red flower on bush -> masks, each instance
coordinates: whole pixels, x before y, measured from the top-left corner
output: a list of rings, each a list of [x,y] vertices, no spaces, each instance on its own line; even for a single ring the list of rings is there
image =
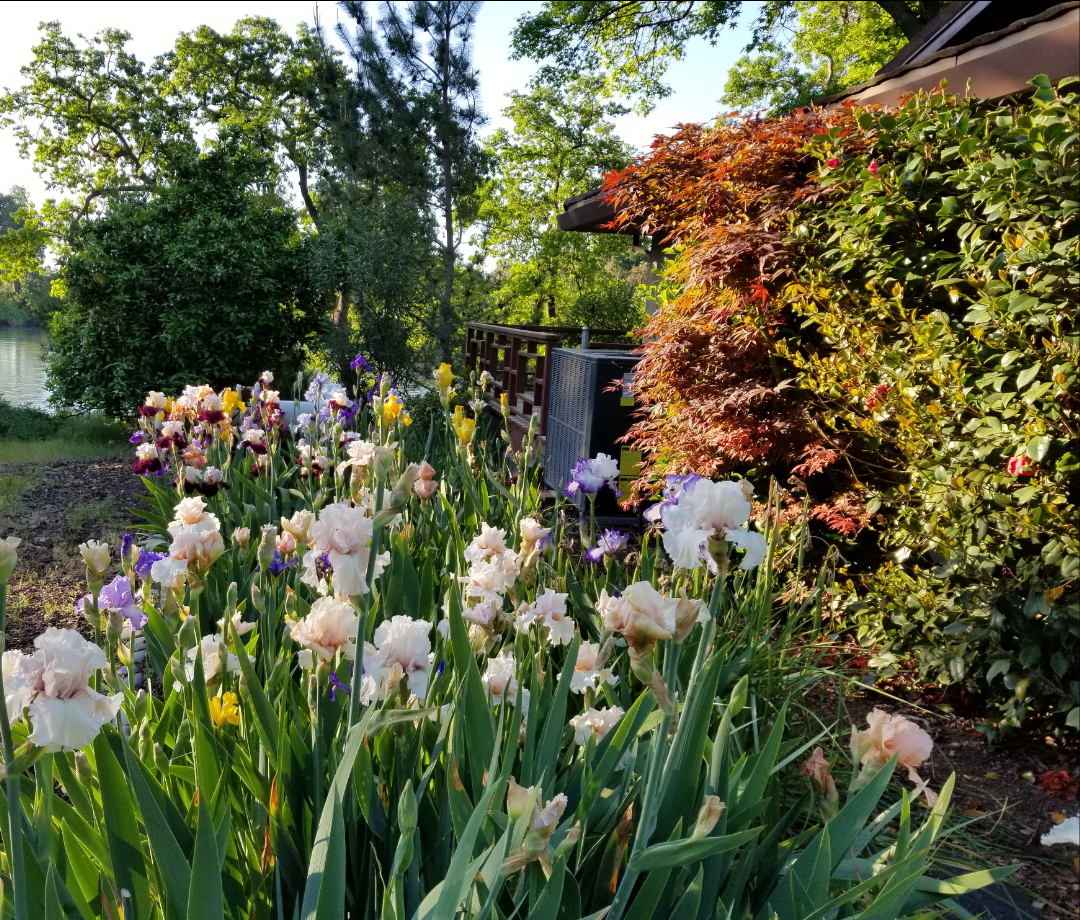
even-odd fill
[[[1006,466],[1006,470],[1009,475],[1018,476],[1028,476],[1033,475],[1034,469],[1029,458],[1025,456],[1015,456],[1008,459]]]
[[[879,164],[875,161],[871,161],[868,166],[868,170],[872,176],[876,176],[879,170]]]
[[[826,165],[830,168],[836,168],[840,166],[840,160],[835,157],[831,157],[826,161]]]
[[[882,384],[875,387],[867,401],[866,405],[867,411],[873,411],[879,404],[882,397],[892,388],[888,385]]]

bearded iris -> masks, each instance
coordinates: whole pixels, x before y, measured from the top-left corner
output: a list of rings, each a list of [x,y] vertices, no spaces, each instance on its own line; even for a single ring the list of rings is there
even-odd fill
[[[619,551],[626,547],[628,540],[628,535],[612,529],[604,531],[598,540],[596,546],[585,551],[585,559],[591,563],[596,563],[608,556],[613,556]]]
[[[141,629],[147,621],[147,615],[136,602],[133,595],[131,582],[127,575],[118,575],[100,590],[97,603],[99,612],[104,613],[110,610],[116,610],[130,621],[132,628]],[[93,602],[90,595],[86,595],[75,603],[75,612],[82,617],[87,604]]]
[[[574,497],[580,493],[594,495],[606,486],[612,489],[617,497],[621,494],[618,488],[619,464],[608,454],[600,453],[594,458],[583,458],[578,461],[571,473],[571,480],[565,485],[565,494],[569,497]]]
[[[661,509],[661,518],[665,528],[664,547],[676,567],[694,570],[704,562],[713,573],[719,572],[718,556],[726,561],[726,545],[746,551],[740,568],[749,569],[761,564],[767,552],[767,544],[762,534],[744,529],[750,515],[753,490],[745,480],[716,482],[697,478],[683,487],[677,497]]]

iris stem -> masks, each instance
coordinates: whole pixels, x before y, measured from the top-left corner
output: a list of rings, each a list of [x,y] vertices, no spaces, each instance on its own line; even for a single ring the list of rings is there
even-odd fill
[[[0,706],[0,729],[6,773],[5,781],[7,798],[8,824],[6,838],[13,890],[14,915],[16,920],[27,920],[26,884],[22,836],[22,826],[23,814],[21,800],[21,784],[20,777],[13,768],[15,757],[2,674],[0,674]],[[6,606],[6,581],[0,581],[0,657],[5,650],[7,617]]]
[[[656,826],[656,812],[659,805],[658,801],[668,736],[674,714],[665,712],[662,717],[650,755],[646,783],[646,789],[642,802],[641,815],[631,852],[631,858],[647,846]],[[618,920],[624,911],[639,874],[628,868],[620,882],[606,920]],[[670,692],[675,693],[679,657],[683,643],[670,642],[665,649],[664,676]]]

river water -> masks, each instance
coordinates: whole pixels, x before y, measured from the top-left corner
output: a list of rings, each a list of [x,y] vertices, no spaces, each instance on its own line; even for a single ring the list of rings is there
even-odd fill
[[[43,409],[47,409],[48,392],[45,386],[45,370],[43,358],[43,350],[47,334],[44,329],[37,327],[16,327],[0,325],[0,396],[15,405],[26,404]]]

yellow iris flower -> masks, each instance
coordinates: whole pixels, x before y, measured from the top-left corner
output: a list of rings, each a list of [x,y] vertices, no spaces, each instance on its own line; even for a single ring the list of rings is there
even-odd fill
[[[232,413],[236,408],[242,412],[246,410],[246,405],[241,399],[239,394],[231,388],[227,388],[221,395],[223,411],[228,415]]]
[[[383,405],[383,416],[388,421],[394,421],[404,409],[404,405],[395,394],[390,394],[385,399]]]
[[[446,363],[442,363],[437,370],[433,371],[433,376],[440,391],[444,391],[450,387],[455,377],[450,364]]]
[[[471,441],[474,435],[476,427],[476,419],[462,417],[453,426],[455,432],[460,442],[464,445],[468,445]]]
[[[239,725],[239,713],[236,693],[226,692],[222,696],[214,697],[209,700],[210,714],[218,729],[224,729],[226,724]]]
[[[403,426],[407,427],[412,424],[412,419],[410,414],[406,411],[402,411],[400,416],[400,420]]]

